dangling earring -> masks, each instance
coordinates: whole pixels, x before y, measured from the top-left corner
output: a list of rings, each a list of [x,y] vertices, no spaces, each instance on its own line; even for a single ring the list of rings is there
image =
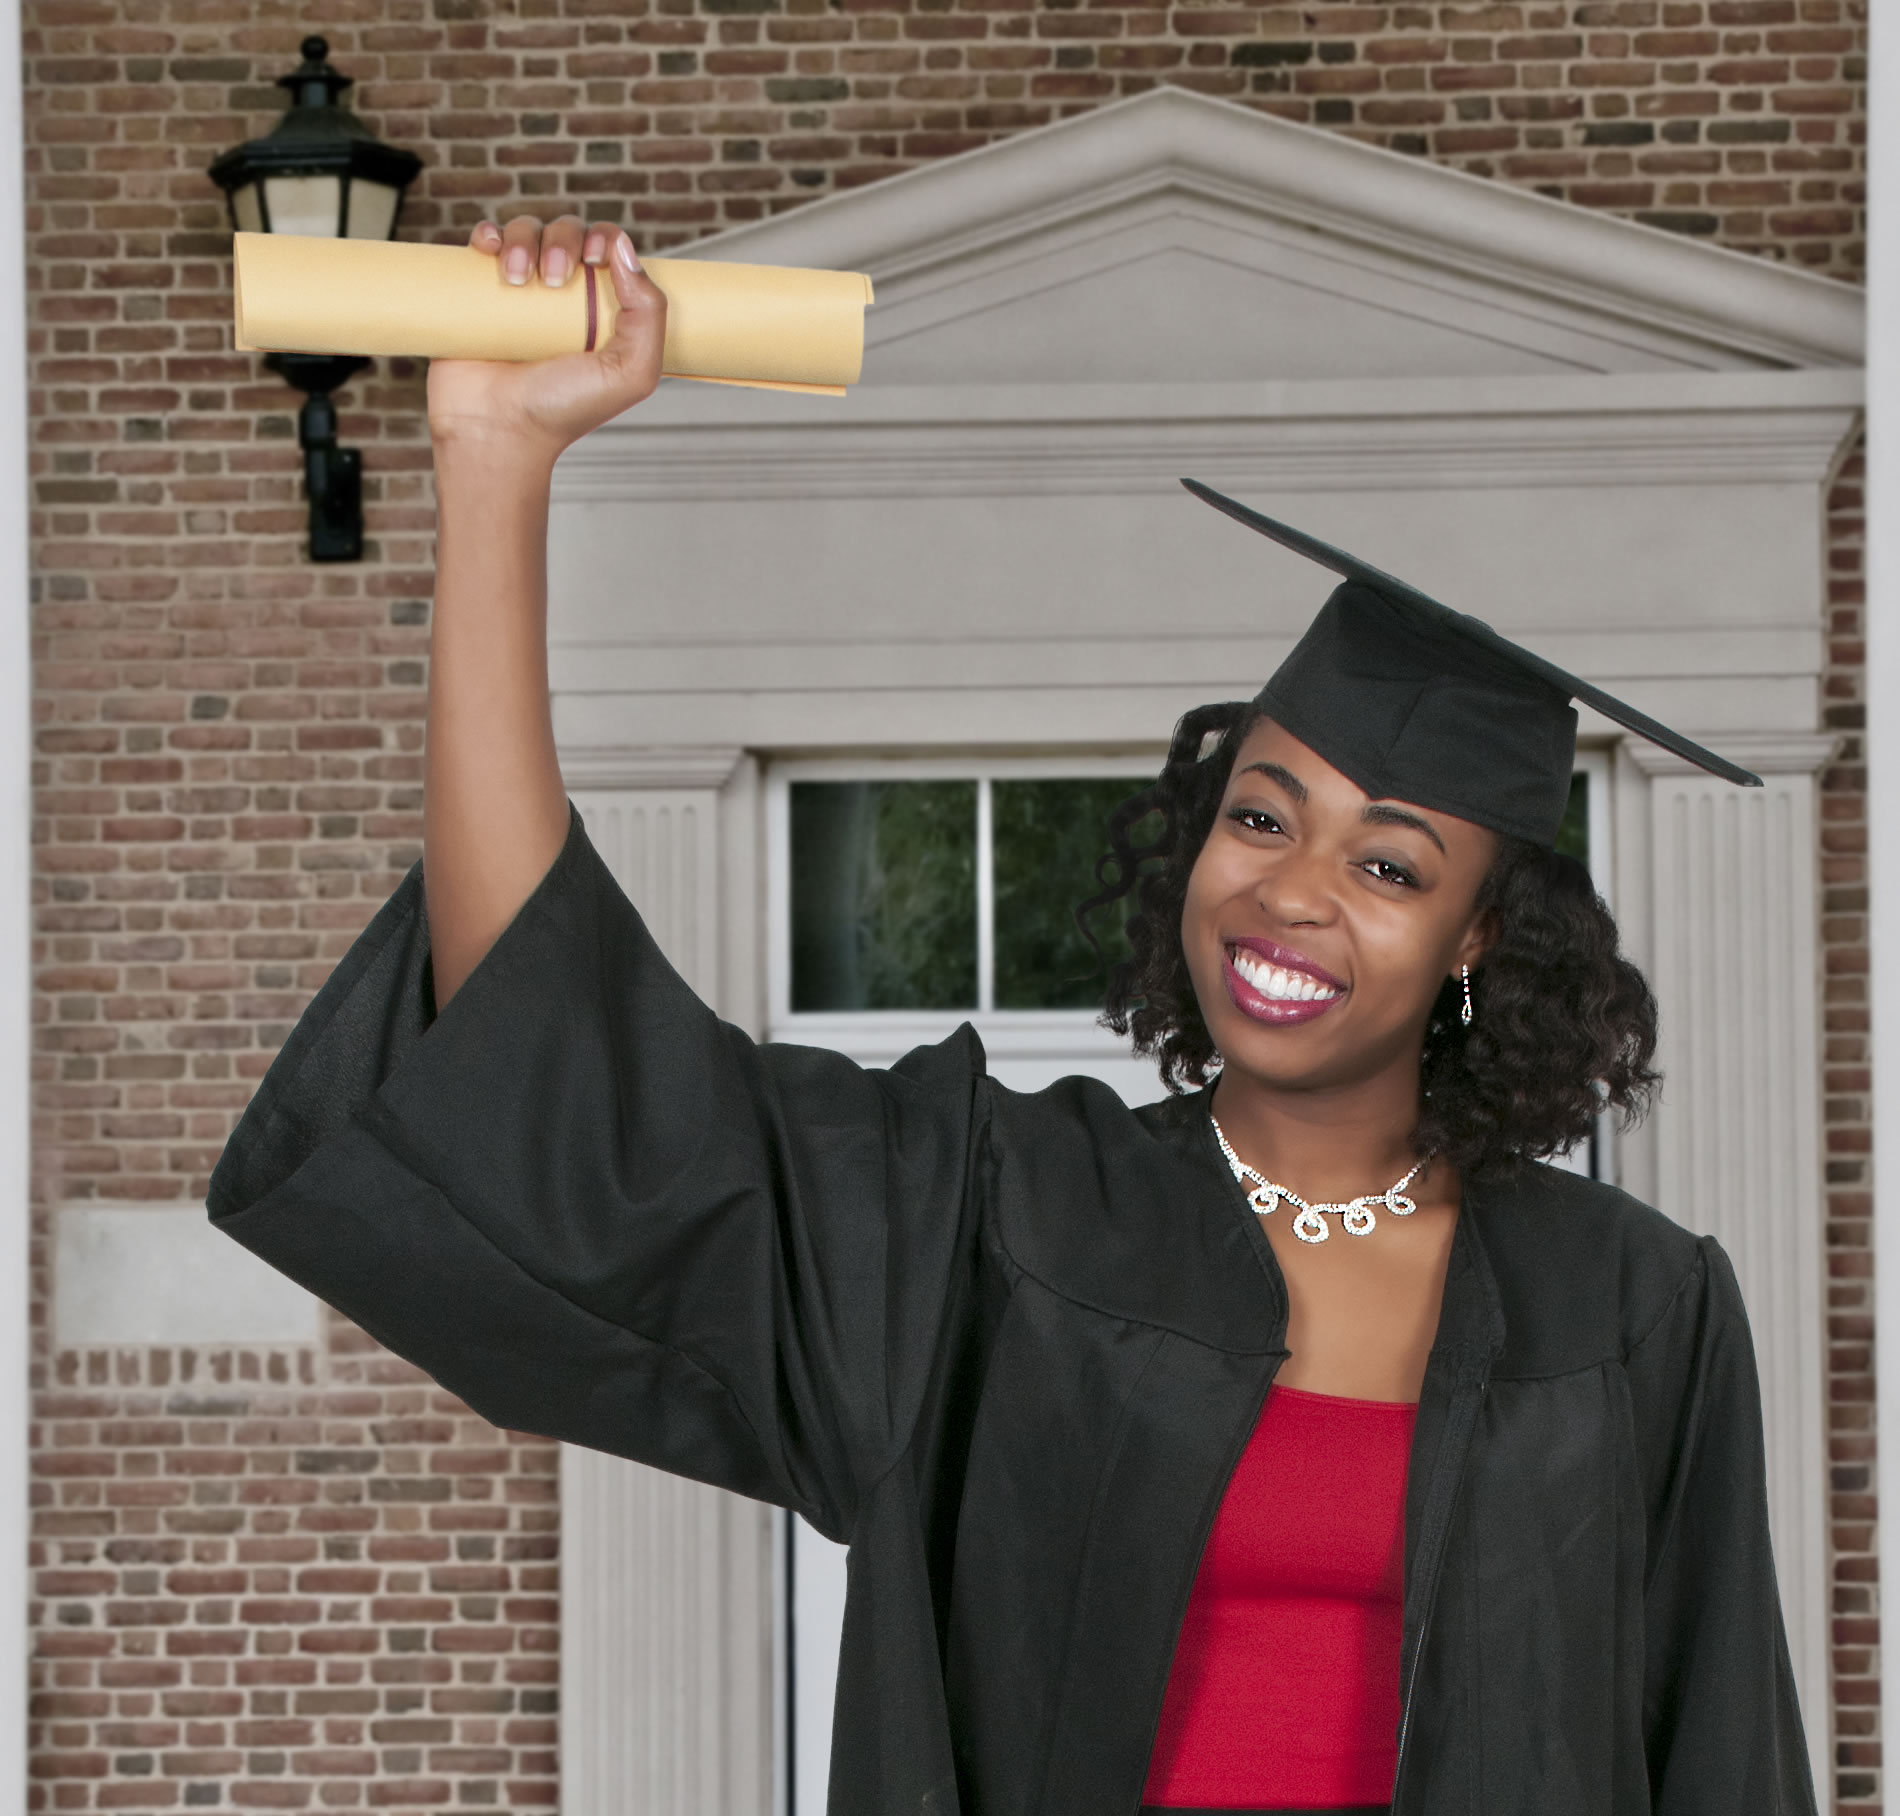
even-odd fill
[[[1470,971],[1468,965],[1461,965],[1460,972],[1463,989],[1463,997],[1461,1019],[1464,1026],[1468,1027],[1472,1024],[1474,1013],[1470,979]]]
[[[1224,1068],[1224,1058],[1217,1050],[1202,1067],[1204,1079],[1211,1079],[1219,1075]]]

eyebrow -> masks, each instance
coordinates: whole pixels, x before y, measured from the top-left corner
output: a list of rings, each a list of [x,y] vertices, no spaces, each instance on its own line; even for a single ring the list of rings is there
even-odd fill
[[[1445,849],[1442,840],[1433,827],[1420,816],[1402,808],[1383,803],[1374,802],[1367,805],[1362,816],[1365,822],[1407,827],[1424,833],[1443,854]]]
[[[1277,763],[1262,761],[1247,765],[1247,772],[1258,772],[1277,782],[1288,794],[1296,804],[1305,805],[1309,797],[1305,784],[1289,770]]]

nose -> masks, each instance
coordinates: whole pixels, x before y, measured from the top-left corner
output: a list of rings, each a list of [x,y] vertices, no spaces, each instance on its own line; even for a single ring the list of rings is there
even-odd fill
[[[1337,911],[1334,868],[1328,858],[1314,846],[1303,843],[1277,855],[1273,863],[1264,867],[1254,889],[1255,900],[1272,921],[1285,926],[1320,926],[1329,923]]]

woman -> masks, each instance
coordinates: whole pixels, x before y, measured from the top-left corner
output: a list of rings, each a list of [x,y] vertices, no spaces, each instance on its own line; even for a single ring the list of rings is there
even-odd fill
[[[1571,768],[1575,694],[1737,780],[1742,773],[1376,571],[1219,499],[1221,507],[1349,575],[1257,702],[1188,716],[1156,788],[1119,814],[1110,898],[1136,890],[1135,961],[1112,986],[1110,1012],[1188,1093],[1139,1113],[1085,1079],[1026,1098],[993,1086],[971,1030],[876,1073],[827,1052],[755,1045],[691,997],[592,852],[564,798],[547,707],[544,574],[549,473],[563,446],[645,397],[657,381],[664,306],[619,231],[568,220],[476,230],[511,282],[566,282],[583,257],[610,271],[622,312],[605,349],[528,368],[440,362],[429,377],[441,520],[426,779],[425,858],[328,982],[267,1078],[213,1179],[212,1216],[497,1422],[612,1451],[790,1507],[852,1548],[830,1794],[840,1815],[1133,1816],[1136,1809],[1395,1810],[1403,1816],[1797,1816],[1814,1808],[1769,1558],[1757,1392],[1744,1316],[1723,1254],[1613,1190],[1532,1163],[1652,1085],[1653,1005],[1581,871],[1551,853]],[[1166,831],[1138,856],[1127,828],[1159,808]]]

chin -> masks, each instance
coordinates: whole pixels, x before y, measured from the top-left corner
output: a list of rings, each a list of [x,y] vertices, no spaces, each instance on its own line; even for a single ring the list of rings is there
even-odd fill
[[[1341,1071],[1330,1040],[1323,1045],[1311,1038],[1311,1028],[1296,1025],[1285,1029],[1261,1028],[1249,1021],[1221,1031],[1230,1038],[1215,1034],[1215,1044],[1222,1057],[1224,1069],[1261,1084],[1281,1089],[1298,1089],[1335,1082],[1335,1074]]]

